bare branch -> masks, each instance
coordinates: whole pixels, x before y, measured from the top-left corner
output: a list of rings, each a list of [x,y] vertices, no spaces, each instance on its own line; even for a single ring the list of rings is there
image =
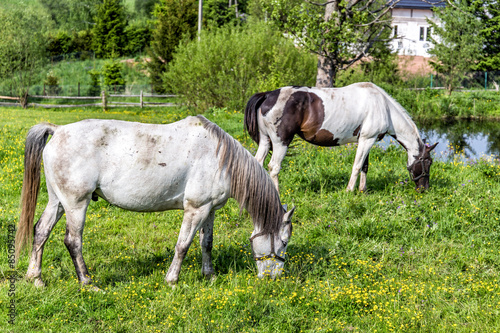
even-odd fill
[[[313,5],[320,6],[325,6],[331,3],[335,3],[339,1],[337,0],[328,1],[324,3],[318,3],[307,0],[304,1]]]

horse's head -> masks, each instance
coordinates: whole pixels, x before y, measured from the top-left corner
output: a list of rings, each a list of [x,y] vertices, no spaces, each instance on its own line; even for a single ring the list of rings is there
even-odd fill
[[[435,145],[429,146],[423,145],[419,155],[414,155],[415,159],[413,163],[407,167],[412,179],[416,185],[416,190],[425,190],[429,188],[429,184],[430,168],[432,164],[432,159],[430,153],[437,145],[438,143],[433,144]]]
[[[250,239],[254,258],[256,262],[258,271],[258,277],[262,278],[265,276],[269,276],[273,279],[281,275],[284,268],[286,249],[292,233],[292,227],[291,218],[295,209],[295,207],[283,215],[283,220],[281,221],[279,231],[276,233],[271,233],[263,232],[255,233],[255,229]]]

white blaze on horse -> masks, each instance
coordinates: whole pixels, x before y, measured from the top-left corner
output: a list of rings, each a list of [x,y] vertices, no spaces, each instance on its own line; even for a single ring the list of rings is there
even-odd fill
[[[82,255],[82,239],[86,210],[91,200],[100,197],[112,204],[127,210],[148,212],[183,209],[184,215],[173,260],[165,278],[166,282],[172,284],[177,283],[182,262],[197,231],[199,235],[202,252],[202,274],[210,277],[214,272],[211,257],[213,234],[214,212],[224,206],[231,196],[251,214],[254,226],[251,243],[259,277],[266,275],[274,277],[280,274],[283,269],[285,252],[292,232],[291,218],[293,210],[286,212],[280,202],[279,194],[266,172],[243,146],[217,126],[200,115],[166,125],[146,124],[112,120],[86,120],[63,126],[44,123],[32,127],[27,136],[25,151],[25,169],[22,196],[22,210],[16,238],[16,259],[33,234],[33,222],[39,189],[42,152],[49,200],[44,212],[35,226],[32,252],[26,277],[35,280],[35,285],[43,286],[41,275],[42,256],[44,245],[57,221],[66,213],[67,222],[64,242],[73,261],[78,278],[82,284],[90,284],[91,280]],[[49,134],[53,138],[46,144]]]
[[[406,150],[408,155],[407,167],[417,188],[427,189],[429,185],[429,173],[432,160],[430,153],[438,143],[429,147],[421,140],[417,127],[403,107],[382,89],[374,84],[365,82],[353,84],[342,88],[285,87],[272,91],[258,93],[252,96],[246,106],[244,120],[245,128],[251,137],[259,146],[255,157],[262,165],[270,149],[273,151],[268,167],[272,179],[278,190],[278,175],[288,147],[296,134],[308,142],[320,146],[336,146],[357,142],[358,146],[347,191],[353,191],[360,173],[359,191],[366,191],[366,174],[368,170],[368,159],[370,150],[376,141],[380,141],[386,134],[392,135]]]

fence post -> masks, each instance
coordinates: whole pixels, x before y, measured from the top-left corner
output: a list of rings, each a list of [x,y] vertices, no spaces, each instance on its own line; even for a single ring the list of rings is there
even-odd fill
[[[80,97],[80,82],[78,82],[78,95],[76,96]]]
[[[484,85],[485,87],[485,91],[487,88],[487,73],[485,70],[485,81]]]
[[[140,108],[143,108],[143,90],[141,90],[140,93]]]
[[[433,88],[433,74],[430,74],[430,88]]]
[[[105,90],[102,90],[102,94],[101,92],[102,97],[102,101],[103,111],[105,112],[107,108],[106,94]]]

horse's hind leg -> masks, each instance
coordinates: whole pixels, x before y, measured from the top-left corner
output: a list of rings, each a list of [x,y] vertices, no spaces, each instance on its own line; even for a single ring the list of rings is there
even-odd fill
[[[71,209],[66,208],[66,220],[67,218],[66,232],[64,240],[65,245],[67,248],[73,261],[78,279],[84,285],[90,284],[92,282],[82,254],[82,236],[84,227],[86,210],[89,204],[91,196],[90,193],[86,199],[71,207]]]
[[[270,146],[270,139],[267,135],[261,134],[259,140],[259,146],[256,154],[255,157],[261,166],[263,166],[263,163],[266,157],[269,152]]]
[[[45,285],[41,277],[41,272],[42,260],[44,245],[48,238],[53,228],[63,214],[64,210],[59,200],[52,190],[48,183],[47,186],[49,197],[49,201],[44,211],[35,226],[32,252],[29,263],[26,278],[34,281],[35,286],[40,287]]]
[[[207,278],[211,277],[214,273],[211,254],[212,250],[213,240],[213,227],[215,212],[211,211],[209,215],[203,224],[199,231],[200,240],[200,244],[202,249],[202,274]]]
[[[358,176],[364,165],[370,150],[376,140],[376,136],[372,138],[360,138],[359,141],[355,159],[352,170],[351,176],[346,191],[353,191],[355,187]],[[363,185],[365,191],[366,189],[366,173],[364,173],[364,179],[361,179],[360,184],[360,189]]]
[[[362,192],[365,192],[367,188],[366,185],[366,178],[368,170],[369,162],[369,155],[368,153],[364,161],[363,165],[361,169],[360,176],[359,190]]]
[[[279,192],[279,185],[278,176],[280,172],[281,168],[281,164],[287,152],[288,146],[280,143],[281,144],[273,144],[273,153],[270,161],[268,167],[270,175],[278,192]]]

